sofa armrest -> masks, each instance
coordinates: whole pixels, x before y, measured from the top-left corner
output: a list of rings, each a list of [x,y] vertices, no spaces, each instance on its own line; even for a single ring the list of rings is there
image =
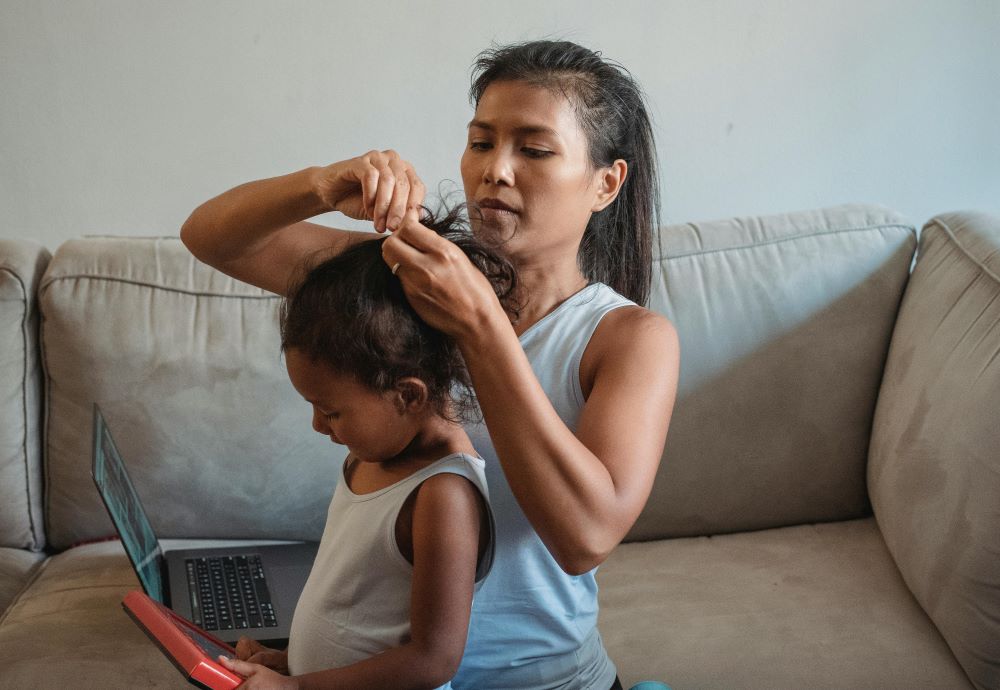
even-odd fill
[[[49,251],[36,243],[20,240],[0,239],[0,547],[25,548],[38,551],[46,545],[42,515],[41,424],[41,398],[42,376],[37,344],[38,314],[36,299],[37,285],[50,258]]]
[[[874,512],[889,549],[910,589],[943,636],[977,687],[1000,688],[1000,217],[971,213],[953,213],[935,217],[923,227],[916,264],[906,290],[893,336],[874,421],[868,468],[868,484]]]

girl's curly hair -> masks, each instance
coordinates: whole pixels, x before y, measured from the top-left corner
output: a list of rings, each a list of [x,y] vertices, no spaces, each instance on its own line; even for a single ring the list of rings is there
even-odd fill
[[[385,237],[359,243],[312,268],[281,303],[279,317],[282,353],[293,347],[314,361],[325,363],[335,371],[353,375],[361,383],[378,392],[390,391],[403,377],[417,377],[427,385],[430,400],[439,415],[456,422],[475,419],[479,415],[468,373],[456,342],[424,322],[409,304],[399,281],[381,257],[381,244]],[[457,206],[438,217],[424,207],[421,223],[457,245],[489,280],[499,301],[515,321],[518,313],[517,278],[513,264],[498,249],[475,238],[468,229],[463,206]]]

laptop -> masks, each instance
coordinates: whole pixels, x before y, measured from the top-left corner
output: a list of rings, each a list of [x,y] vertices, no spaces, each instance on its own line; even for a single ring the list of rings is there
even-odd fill
[[[231,645],[245,635],[273,648],[283,649],[287,644],[292,616],[311,569],[318,547],[316,542],[221,548],[197,548],[164,552],[151,526],[99,407],[94,404],[92,472],[96,485],[144,591],[151,598]]]

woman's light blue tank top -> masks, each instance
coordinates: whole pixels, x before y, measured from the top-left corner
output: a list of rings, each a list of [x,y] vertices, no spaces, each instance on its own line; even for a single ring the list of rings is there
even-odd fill
[[[496,524],[496,546],[494,566],[474,600],[468,643],[458,674],[453,680],[454,690],[485,690],[514,689],[609,690],[617,672],[607,654],[596,628],[598,609],[595,570],[579,576],[568,575],[560,568],[528,521],[511,491],[484,423],[465,426],[477,451],[486,461],[486,472]],[[574,432],[584,402],[579,373],[581,358],[601,319],[613,309],[635,304],[602,283],[594,283],[573,295],[520,336],[520,342],[540,383],[562,421]]]

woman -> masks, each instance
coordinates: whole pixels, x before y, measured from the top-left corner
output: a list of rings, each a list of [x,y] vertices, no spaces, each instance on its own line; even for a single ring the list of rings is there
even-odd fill
[[[501,242],[517,268],[524,291],[519,317],[513,325],[487,281],[454,245],[418,223],[425,188],[410,164],[391,151],[372,152],[350,160],[242,185],[201,205],[186,222],[180,236],[198,258],[239,279],[283,295],[303,269],[372,236],[327,228],[303,220],[333,210],[373,222],[377,231],[395,231],[382,245],[383,259],[399,277],[410,302],[424,320],[456,339],[469,371],[485,423],[466,427],[474,445],[484,458],[498,528],[494,568],[475,601],[466,651],[454,688],[620,688],[597,629],[596,569],[634,524],[651,490],[676,394],[679,354],[676,332],[668,320],[641,307],[648,295],[657,199],[655,153],[650,124],[640,90],[626,71],[575,43],[545,41],[514,45],[482,53],[475,64],[471,98],[476,108],[460,165],[474,233]]]

